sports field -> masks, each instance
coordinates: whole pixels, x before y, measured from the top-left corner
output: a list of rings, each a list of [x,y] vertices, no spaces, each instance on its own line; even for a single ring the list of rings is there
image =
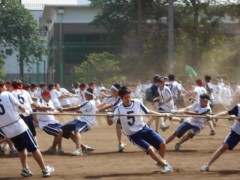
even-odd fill
[[[92,130],[82,135],[84,143],[96,148],[94,152],[79,157],[71,156],[69,153],[73,151],[75,146],[71,141],[63,139],[63,146],[67,155],[44,155],[46,164],[55,166],[55,173],[47,179],[107,179],[111,180],[120,179],[175,179],[187,179],[191,180],[198,179],[240,179],[240,173],[239,146],[236,147],[235,150],[226,152],[211,168],[209,173],[201,173],[199,169],[210,157],[217,147],[221,144],[228,133],[232,124],[225,120],[220,120],[216,128],[217,134],[214,136],[208,136],[210,129],[206,126],[204,130],[198,136],[182,145],[182,150],[179,152],[174,151],[175,140],[167,146],[166,159],[174,167],[174,172],[170,174],[161,174],[159,169],[153,160],[137,147],[131,144],[125,136],[122,138],[127,145],[124,153],[117,153],[117,139],[115,133],[115,125],[107,126],[106,121],[103,117],[98,119],[96,124]],[[15,157],[4,156],[0,158],[0,179],[23,179],[20,175],[21,168],[19,158]],[[41,150],[46,150],[52,142],[52,137],[46,134],[37,127],[39,145]],[[35,176],[26,179],[37,179],[41,178],[41,171],[31,156],[29,156],[29,165]],[[165,132],[158,131],[165,139],[176,127],[178,123],[169,123],[172,127]],[[62,119],[63,124],[64,123],[74,118],[69,116],[65,116],[57,119]]]

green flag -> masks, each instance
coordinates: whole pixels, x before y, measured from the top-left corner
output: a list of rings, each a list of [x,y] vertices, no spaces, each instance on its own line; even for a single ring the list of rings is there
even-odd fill
[[[196,77],[199,75],[197,73],[191,66],[185,65],[185,69],[189,74],[194,76]]]

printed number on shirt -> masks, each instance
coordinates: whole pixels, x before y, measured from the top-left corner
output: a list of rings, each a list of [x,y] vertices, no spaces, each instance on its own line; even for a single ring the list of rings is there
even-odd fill
[[[24,97],[23,99],[22,94],[18,94],[18,99],[20,104],[24,104]]]
[[[135,122],[135,117],[133,116],[127,116],[127,119],[131,121],[128,122],[128,125],[132,126]],[[135,112],[131,111],[127,111],[127,114],[132,114]]]
[[[3,105],[1,103],[0,106],[0,115],[4,115],[5,114],[5,110]]]

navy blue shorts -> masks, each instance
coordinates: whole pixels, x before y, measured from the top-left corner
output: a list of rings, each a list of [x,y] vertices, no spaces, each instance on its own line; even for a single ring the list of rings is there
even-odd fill
[[[60,129],[61,129],[62,125],[63,124],[57,123],[53,124],[48,124],[48,125],[43,127],[43,131],[50,135],[57,136]]]
[[[62,126],[61,128],[63,131],[63,137],[68,139],[72,133],[72,131],[76,131],[80,133],[81,133],[85,132],[89,130],[88,126],[86,122],[78,121],[80,120],[76,119],[72,121],[71,121],[68,123]]]
[[[226,138],[224,142],[225,145],[226,143],[229,147],[229,150],[233,150],[235,146],[239,143],[240,139],[240,135],[235,132],[234,132],[232,129]]]
[[[193,130],[194,134],[195,135],[199,133],[201,132],[199,131],[201,131],[199,127],[195,126],[192,125],[186,122],[183,122],[176,130],[175,132],[177,132],[177,137],[180,138],[189,130],[191,130],[189,129]]]
[[[150,146],[152,146],[157,149],[161,148],[160,147],[160,144],[165,142],[163,138],[157,133],[152,129],[147,126],[144,126],[143,129],[136,133],[132,135],[128,136],[127,136],[131,142],[135,145],[136,145],[141,149],[147,152]]]
[[[15,137],[11,138],[12,141],[17,150],[20,152],[26,148],[28,152],[33,152],[38,149],[38,146],[30,130],[28,128],[26,131],[19,135]]]
[[[0,128],[0,138],[5,138],[6,137],[2,130]]]
[[[33,115],[26,116],[26,117],[22,115],[19,116],[24,120],[24,121],[30,130],[33,136],[36,136],[36,132],[35,128]]]

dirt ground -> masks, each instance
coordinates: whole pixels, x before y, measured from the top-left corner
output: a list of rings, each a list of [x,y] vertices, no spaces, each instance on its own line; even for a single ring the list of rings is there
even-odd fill
[[[92,130],[82,135],[85,143],[95,148],[94,152],[78,157],[71,156],[70,153],[74,150],[75,146],[70,140],[63,140],[63,146],[67,155],[44,155],[45,163],[55,167],[55,173],[47,179],[110,179],[108,180],[117,179],[188,179],[240,179],[240,160],[236,157],[240,154],[238,145],[233,151],[228,151],[218,160],[213,165],[210,172],[202,174],[199,170],[202,165],[208,161],[214,151],[218,148],[225,138],[229,131],[232,124],[225,120],[220,120],[216,128],[217,132],[216,136],[209,136],[209,127],[205,127],[202,132],[193,139],[183,144],[181,152],[174,151],[174,146],[177,140],[177,138],[167,146],[166,159],[174,168],[174,172],[170,174],[161,174],[159,167],[156,166],[154,161],[141,150],[137,147],[131,144],[125,136],[122,138],[127,145],[124,153],[117,153],[117,139],[115,133],[115,126],[107,126],[105,118],[98,118],[98,121]],[[11,157],[8,155],[0,157],[0,179],[23,179],[20,175],[21,165],[18,157]],[[41,151],[46,149],[50,146],[53,138],[37,128],[37,136]],[[26,179],[41,179],[41,171],[31,156],[29,156],[28,161],[34,176]],[[168,122],[171,126],[166,132],[158,131],[164,138],[168,137],[179,124]],[[66,122],[74,118],[69,116],[64,116],[62,122]]]

